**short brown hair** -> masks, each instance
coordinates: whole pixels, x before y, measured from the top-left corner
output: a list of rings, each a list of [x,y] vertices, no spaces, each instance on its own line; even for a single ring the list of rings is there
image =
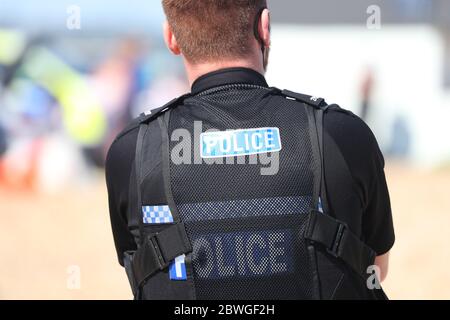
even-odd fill
[[[179,46],[186,59],[192,63],[205,62],[230,58],[245,57],[249,55],[251,51],[250,38],[255,35],[253,31],[256,16],[261,9],[267,6],[267,0],[162,0],[163,7],[169,24],[177,40]]]

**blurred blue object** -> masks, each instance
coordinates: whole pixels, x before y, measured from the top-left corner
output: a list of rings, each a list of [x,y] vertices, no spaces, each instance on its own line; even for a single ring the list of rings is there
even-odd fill
[[[394,2],[397,11],[399,15],[403,15],[405,17],[416,18],[432,14],[433,5],[433,1],[427,0],[397,0]]]
[[[392,128],[392,139],[390,147],[388,150],[387,154],[392,157],[401,158],[406,158],[409,154],[411,147],[411,138],[410,129],[408,123],[406,119],[399,114],[395,119]]]
[[[30,85],[24,93],[22,97],[23,109],[23,115],[27,117],[32,119],[36,119],[49,118],[50,116],[51,108],[55,102],[54,98],[44,89],[36,85]]]

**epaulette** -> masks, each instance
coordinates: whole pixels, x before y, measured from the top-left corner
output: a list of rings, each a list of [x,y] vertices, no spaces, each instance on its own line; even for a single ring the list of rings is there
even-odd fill
[[[328,108],[328,104],[326,103],[325,99],[319,97],[302,94],[294,92],[287,90],[282,90],[281,93],[284,96],[291,99],[296,100],[314,107],[319,109],[323,109],[324,111]]]
[[[166,112],[182,104],[185,99],[190,96],[190,94],[186,94],[172,100],[163,106],[159,108],[146,112],[142,113],[139,117],[139,124],[149,123],[165,113]]]

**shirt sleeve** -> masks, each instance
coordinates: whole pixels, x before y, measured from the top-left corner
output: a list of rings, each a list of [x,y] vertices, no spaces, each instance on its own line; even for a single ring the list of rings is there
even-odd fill
[[[109,150],[106,162],[106,181],[108,192],[108,197],[110,218],[113,236],[119,262],[123,266],[123,260],[124,252],[129,251],[136,250],[136,244],[133,236],[129,229],[127,220],[128,200],[128,189],[133,159],[132,140],[134,135],[131,134],[131,137],[125,137],[115,141]]]
[[[362,220],[362,230],[366,243],[379,255],[387,253],[393,246],[395,239],[390,199],[384,171],[384,159],[382,154],[374,137],[373,138],[372,157],[373,161],[371,168],[372,172],[371,176],[372,178],[369,184],[368,202]]]
[[[330,108],[326,115],[324,124],[331,140],[335,142],[338,150],[326,150],[325,155],[327,166],[330,170],[326,176],[328,193],[334,207],[339,214],[350,212],[360,216],[354,218],[358,223],[362,238],[379,256],[390,250],[394,243],[395,238],[389,194],[384,171],[384,159],[374,135],[368,126],[357,116],[343,109],[337,108]],[[347,186],[346,181],[342,181],[343,175],[335,172],[343,169],[336,164],[335,158],[338,151],[344,158],[353,181],[355,195],[350,196],[342,185]],[[343,200],[348,199],[359,200],[358,206]],[[349,215],[346,219],[352,219]]]

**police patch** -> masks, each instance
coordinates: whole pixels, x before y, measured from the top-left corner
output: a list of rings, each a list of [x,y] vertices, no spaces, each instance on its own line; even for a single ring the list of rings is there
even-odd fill
[[[264,128],[246,129],[225,131],[213,132],[206,132],[201,134],[200,138],[201,158],[207,158],[233,157],[280,151],[282,149],[279,129],[274,127],[272,128]]]
[[[145,224],[156,224],[173,223],[173,217],[169,208],[169,206],[165,205],[161,205],[157,206],[142,206],[143,222]]]

